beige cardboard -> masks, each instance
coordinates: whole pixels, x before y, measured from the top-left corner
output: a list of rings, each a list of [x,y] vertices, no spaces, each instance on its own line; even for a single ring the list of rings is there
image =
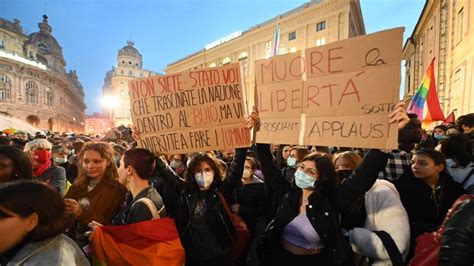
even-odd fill
[[[305,70],[305,62],[301,55],[300,51],[272,57],[268,59],[264,59],[255,61],[255,72],[256,82],[257,86],[264,84],[272,84],[280,82],[284,82],[292,80],[301,80],[302,75]]]
[[[256,61],[256,73],[258,102],[261,113],[262,125],[280,122],[299,122],[299,129],[270,130],[276,128],[268,126],[257,134],[257,142],[268,143],[284,143],[306,145],[346,146],[355,147],[392,149],[397,147],[397,125],[389,126],[388,121],[388,115],[395,104],[399,101],[400,69],[403,28],[397,28],[368,35],[356,37],[322,46],[311,48],[303,51],[305,60],[300,59],[300,53],[294,53],[263,60]],[[288,96],[288,91],[296,87],[297,81],[303,81],[302,94],[292,93],[302,97],[301,108],[289,110],[273,109],[268,110],[268,106],[275,106],[275,92],[284,90]],[[283,69],[285,65],[288,72],[291,60],[306,64],[301,69],[303,73],[299,78],[287,74],[286,79],[275,79],[274,71],[269,70],[271,66]],[[340,131],[347,130],[347,133],[332,132],[318,135],[309,133],[319,124],[324,122],[324,126],[344,124]]]
[[[225,148],[246,147],[250,146],[249,132],[245,133],[236,129],[243,127],[247,108],[244,101],[244,90],[241,83],[240,65],[236,63],[217,68],[193,70],[164,76],[158,76],[130,81],[132,122],[141,134],[142,140],[138,142],[139,146],[148,148],[152,151],[171,154],[195,151],[204,151]]]

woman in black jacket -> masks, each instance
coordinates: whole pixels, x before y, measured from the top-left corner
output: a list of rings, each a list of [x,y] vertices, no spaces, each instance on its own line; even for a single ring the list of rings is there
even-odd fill
[[[422,149],[415,151],[412,160],[411,171],[407,171],[399,178],[395,184],[400,196],[401,201],[405,208],[409,217],[411,237],[410,238],[410,250],[407,259],[411,259],[416,244],[415,239],[420,235],[427,232],[433,232],[440,226],[448,210],[459,196],[465,193],[461,185],[453,180],[446,170],[446,162],[445,158],[440,152],[433,150]]]
[[[318,153],[314,153],[304,157],[295,174],[295,187],[290,187],[279,171],[272,163],[269,145],[259,144],[257,148],[259,158],[265,178],[266,184],[276,192],[273,196],[274,202],[272,208],[279,207],[276,211],[273,223],[273,230],[267,230],[267,234],[263,254],[263,264],[268,265],[339,265],[352,264],[352,252],[347,238],[343,234],[340,222],[340,214],[344,214],[352,207],[351,203],[362,196],[370,189],[377,178],[379,172],[385,168],[387,161],[388,155],[378,150],[370,150],[360,165],[346,182],[336,188],[336,173],[330,155]],[[390,116],[391,123],[398,122],[400,129],[409,121],[402,103],[398,103]]]
[[[192,158],[183,179],[179,178],[163,161],[157,160],[159,177],[163,179],[163,187],[166,210],[171,209],[170,213],[175,220],[186,255],[186,265],[214,265],[218,266],[230,264],[229,252],[236,238],[236,233],[230,218],[225,209],[219,193],[228,199],[233,192],[237,183],[242,177],[247,148],[236,149],[236,153],[228,170],[226,178],[222,180],[217,161],[215,156],[209,153],[200,153]],[[254,112],[246,122],[246,126],[249,130],[258,122],[258,115]],[[174,207],[168,206],[174,203]]]

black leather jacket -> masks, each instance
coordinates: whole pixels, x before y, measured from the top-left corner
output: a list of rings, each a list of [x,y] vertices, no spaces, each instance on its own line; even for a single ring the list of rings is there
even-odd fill
[[[235,230],[229,216],[223,206],[217,193],[222,193],[226,198],[233,193],[233,191],[240,180],[242,176],[247,147],[240,149],[236,149],[236,153],[225,178],[219,187],[211,187],[209,190],[210,196],[210,200],[207,204],[207,218],[214,233],[221,246],[229,250],[236,238]],[[163,180],[163,184],[162,193],[166,208],[168,212],[175,220],[176,225],[182,241],[187,241],[182,237],[190,227],[192,214],[199,198],[199,190],[195,189],[187,189],[185,185],[185,181],[175,174],[172,169],[161,160],[157,160],[158,178]],[[183,246],[191,246],[186,244]],[[175,206],[168,206],[171,204]]]
[[[317,196],[314,192],[308,199],[309,203],[306,207],[306,213],[308,218],[316,231],[321,238],[325,248],[321,254],[326,265],[342,265],[352,262],[351,253],[351,248],[347,239],[343,236],[340,221],[340,215],[345,213],[350,207],[351,203],[366,193],[372,186],[378,177],[378,173],[386,167],[388,155],[378,150],[370,150],[364,158],[363,162],[355,171],[351,178],[336,188],[336,191],[328,191]],[[282,231],[299,213],[302,190],[297,187],[292,187],[281,200],[274,219],[274,229],[271,235],[275,256],[281,248],[280,241]],[[288,189],[288,182],[281,176],[281,172],[275,167],[269,159],[271,155],[268,145],[258,144],[258,154],[267,185],[268,183],[278,188],[274,188],[280,195],[286,187]],[[271,265],[278,265],[278,261],[273,261]]]
[[[474,265],[474,199],[470,199],[458,207],[457,210],[446,224],[445,231],[441,239],[441,246],[439,256],[439,265],[442,266],[454,265],[458,266],[469,265]]]

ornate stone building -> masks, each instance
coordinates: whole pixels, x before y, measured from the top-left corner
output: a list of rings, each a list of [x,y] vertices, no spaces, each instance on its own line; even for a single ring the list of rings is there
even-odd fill
[[[62,48],[51,34],[52,28],[48,23],[48,18],[44,14],[42,22],[38,24],[40,31],[29,35],[25,34],[18,20],[10,21],[0,18],[0,112],[25,120],[40,129],[63,132],[84,132],[84,113],[85,109],[83,89],[74,70],[65,71],[66,63],[62,54]]]
[[[169,74],[187,70],[219,66],[236,62],[243,62],[247,89],[254,83],[254,61],[270,57],[272,50],[276,25],[280,24],[280,39],[278,53],[282,54],[297,51],[356,36],[365,34],[365,28],[359,0],[313,0],[267,21],[254,26],[243,32],[236,32],[212,43],[200,50],[175,62],[168,64],[165,72]],[[249,102],[253,99],[252,90],[248,90]]]
[[[128,41],[126,46],[125,46],[118,51],[117,61],[117,65],[107,72],[104,79],[103,92],[103,113],[108,114],[113,122],[114,126],[127,125],[132,124],[130,108],[130,95],[128,87],[128,82],[133,79],[153,76],[158,74],[148,70],[143,69],[143,65],[142,56],[134,46],[134,42]]]
[[[443,112],[446,116],[455,109],[456,118],[461,115],[474,112],[474,1],[468,0],[426,0],[424,7],[413,32],[405,44],[403,54],[405,62],[405,101],[410,102],[416,90],[422,81],[423,76],[432,59],[436,56],[435,65],[435,75],[438,95]]]

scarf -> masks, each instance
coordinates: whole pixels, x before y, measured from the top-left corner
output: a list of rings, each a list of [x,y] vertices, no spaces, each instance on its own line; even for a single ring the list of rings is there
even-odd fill
[[[36,150],[33,152],[34,156],[34,160],[35,160],[38,162],[42,163],[42,164],[39,168],[34,171],[34,176],[37,177],[43,174],[51,165],[51,151],[47,150]]]

